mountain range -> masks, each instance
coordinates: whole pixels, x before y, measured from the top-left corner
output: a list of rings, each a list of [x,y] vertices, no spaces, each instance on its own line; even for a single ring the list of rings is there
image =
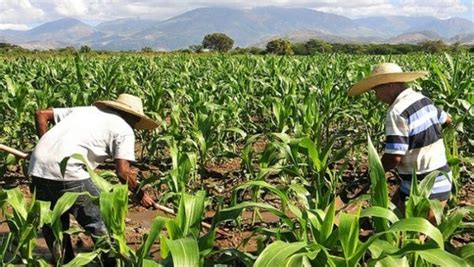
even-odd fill
[[[474,22],[461,18],[440,19],[432,17],[383,16],[353,19],[338,15],[302,8],[263,7],[250,9],[240,9],[216,7],[195,9],[167,20],[156,20],[133,18],[127,18],[103,22],[95,26],[91,26],[76,19],[68,18],[48,22],[26,31],[0,30],[0,42],[8,42],[32,49],[45,49],[71,46],[76,47],[87,45],[95,49],[108,50],[138,50],[144,47],[150,47],[156,50],[174,50],[201,43],[204,35],[215,32],[222,32],[234,39],[236,47],[263,46],[267,41],[277,37],[288,38],[292,40],[303,41],[313,38],[321,39],[329,42],[348,43],[417,43],[428,40],[442,40],[449,43],[456,42],[474,45]]]

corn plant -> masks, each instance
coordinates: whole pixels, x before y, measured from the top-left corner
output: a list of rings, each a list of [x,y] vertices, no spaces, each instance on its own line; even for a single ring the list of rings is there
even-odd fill
[[[281,208],[277,209],[267,204],[253,202],[235,203],[235,207],[244,208],[254,207],[267,210],[280,217],[282,227],[275,229],[258,229],[259,233],[271,236],[279,240],[271,244],[261,252],[255,263],[256,266],[263,266],[296,264],[308,266],[320,265],[343,266],[357,266],[362,259],[370,256],[369,264],[386,264],[401,263],[450,265],[463,266],[467,263],[459,257],[444,251],[445,238],[442,232],[421,217],[412,217],[401,219],[392,211],[388,208],[388,197],[386,189],[379,193],[374,191],[372,198],[373,206],[357,211],[354,215],[343,212],[338,213],[339,222],[336,226],[336,214],[334,201],[326,210],[312,209],[309,204],[313,197],[310,192],[299,186],[293,186],[283,190],[261,181],[251,181],[236,188],[237,191],[257,185],[271,192],[280,199]],[[378,174],[382,168],[380,161],[375,160],[376,153],[369,140],[370,165],[373,170],[372,180],[373,191],[385,184],[385,177]],[[359,239],[359,220],[363,217],[375,218],[376,233],[363,243]],[[419,234],[427,235],[433,240],[420,244],[416,239]],[[296,195],[302,208],[295,207],[288,195]],[[445,232],[449,237],[453,230],[447,228]],[[287,216],[289,210],[295,218]],[[449,220],[453,222],[460,217]],[[221,213],[228,212],[225,208]]]
[[[35,194],[33,194],[31,201],[27,202],[18,188],[7,190],[0,190],[0,205],[7,220],[1,223],[7,223],[9,228],[10,232],[1,237],[0,254],[0,265],[21,264],[27,264],[30,266],[45,266],[49,265],[44,260],[33,254],[33,249],[35,248],[38,228],[42,227],[45,223],[49,222],[50,203],[42,201],[36,200]],[[10,207],[11,211],[8,211],[7,207]]]

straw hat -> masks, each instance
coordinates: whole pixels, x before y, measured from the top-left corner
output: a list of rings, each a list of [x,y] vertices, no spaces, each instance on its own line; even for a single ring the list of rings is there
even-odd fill
[[[142,102],[140,98],[129,94],[122,94],[118,96],[117,100],[113,101],[98,101],[94,103],[95,106],[100,107],[108,107],[129,113],[140,118],[140,122],[139,120],[133,128],[140,129],[148,129],[150,130],[155,128],[159,125],[150,118],[144,114],[143,110],[143,106]]]
[[[396,64],[392,63],[383,63],[375,67],[370,76],[365,78],[357,83],[349,90],[348,95],[351,96],[356,96],[365,92],[379,85],[390,83],[403,82],[408,82],[426,76],[428,73],[424,71],[410,72],[403,72],[400,66]]]

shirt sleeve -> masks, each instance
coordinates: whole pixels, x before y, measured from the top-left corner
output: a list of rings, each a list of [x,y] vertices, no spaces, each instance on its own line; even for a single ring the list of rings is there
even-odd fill
[[[386,126],[385,153],[390,154],[405,155],[409,148],[409,140],[408,142],[409,135],[409,127],[406,119],[399,115],[393,112],[389,112],[386,117],[385,128]]]
[[[444,124],[445,124],[448,118],[448,114],[440,108],[437,108],[438,114],[438,118],[439,124],[443,125]]]
[[[72,113],[76,108],[53,108],[54,122],[56,124],[60,122],[63,119]]]
[[[112,155],[115,159],[122,159],[130,161],[135,161],[135,155],[134,151],[135,141],[135,136],[132,134],[127,134],[125,135],[118,135],[118,136],[114,138],[113,142]]]

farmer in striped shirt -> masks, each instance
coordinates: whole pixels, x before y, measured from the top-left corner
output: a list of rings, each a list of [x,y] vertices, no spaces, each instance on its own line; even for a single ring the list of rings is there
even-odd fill
[[[451,124],[451,119],[447,113],[436,107],[430,99],[408,87],[406,83],[426,75],[426,72],[403,72],[398,65],[391,63],[383,63],[376,67],[370,76],[362,80],[351,88],[349,95],[355,96],[371,89],[375,90],[376,98],[390,106],[385,119],[386,140],[384,153],[381,160],[385,171],[396,169],[402,180],[398,195],[394,199],[403,214],[405,200],[410,192],[411,181],[414,169],[418,180],[421,180],[433,171],[441,171],[435,182],[431,192],[430,199],[439,199],[444,206],[449,198],[452,186],[451,181],[451,174],[445,154],[445,149],[442,136],[442,127]],[[435,222],[434,215],[430,213],[429,218],[431,222]]]

